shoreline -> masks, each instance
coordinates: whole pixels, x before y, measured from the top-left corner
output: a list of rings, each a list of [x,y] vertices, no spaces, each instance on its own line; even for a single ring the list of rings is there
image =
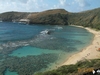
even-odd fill
[[[89,32],[94,34],[93,40],[92,40],[91,44],[83,49],[79,52],[75,54],[70,56],[65,62],[61,63],[61,65],[60,66],[74,64],[75,64],[79,61],[84,60],[88,59],[86,60],[92,59],[96,59],[100,58],[100,51],[96,51],[98,50],[99,47],[100,49],[100,31],[97,31],[93,29],[85,27],[87,28],[82,27],[84,26],[79,26],[71,25],[72,26],[83,28],[89,31]]]

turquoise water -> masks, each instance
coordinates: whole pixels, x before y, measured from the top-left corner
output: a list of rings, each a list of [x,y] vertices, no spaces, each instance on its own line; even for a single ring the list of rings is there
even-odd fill
[[[52,53],[61,53],[63,51],[58,51],[45,49],[42,49],[29,46],[25,46],[27,47],[18,48],[20,49],[15,50],[10,54],[8,55],[13,56],[24,57],[30,55],[38,55]]]
[[[3,74],[6,75],[18,75],[17,72],[12,72],[8,70],[10,69],[6,69],[5,73]]]
[[[30,60],[30,62],[32,62],[33,64],[32,67],[34,69],[35,72],[42,70],[42,69],[49,67],[48,65],[52,66],[50,64],[55,64],[56,61],[58,63],[59,60],[62,60],[60,62],[64,61],[70,54],[73,54],[82,50],[84,47],[88,46],[92,41],[94,35],[86,30],[82,28],[74,27],[73,26],[58,26],[56,25],[56,26],[50,26],[50,25],[36,25],[35,23],[34,25],[24,25],[24,24],[19,24],[20,23],[2,22],[2,23],[0,23],[0,54],[2,57],[0,59],[3,60],[4,57],[5,61],[10,62],[7,67],[9,66],[9,67],[12,67],[13,70],[15,70],[15,68],[18,68],[16,67],[16,64],[18,64],[21,65],[19,67],[21,66],[21,67],[24,67],[25,68],[25,70],[22,69],[22,68],[20,69],[23,70],[23,72],[26,70],[26,71],[29,71],[25,67],[30,68],[31,68],[26,66],[26,64],[29,65],[28,63],[30,63],[27,60],[29,60],[28,58],[32,58],[33,59],[33,61]],[[41,33],[42,31],[49,30],[50,31],[50,34],[46,34],[45,33],[43,34]],[[10,73],[13,73],[13,72],[10,72],[9,70],[6,70],[5,75],[10,75]],[[16,69],[16,71],[18,71],[18,73],[20,73],[20,71],[18,69]],[[20,60],[20,63],[22,62],[25,62],[21,64],[19,64],[19,60]],[[16,61],[18,63],[14,64],[15,62]],[[5,58],[8,58],[9,60],[7,60]],[[17,60],[15,60],[15,58],[17,58]],[[38,63],[34,62],[37,61]],[[35,59],[38,59],[38,60],[35,60]],[[30,71],[30,74],[32,71]],[[27,64],[26,62],[28,62]],[[15,71],[14,73],[16,73]]]

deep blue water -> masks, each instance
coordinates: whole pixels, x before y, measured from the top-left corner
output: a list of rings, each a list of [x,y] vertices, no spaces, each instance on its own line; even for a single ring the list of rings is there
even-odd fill
[[[7,49],[11,50],[10,53],[3,52],[2,51],[0,55],[2,56],[4,54],[5,56],[5,53],[9,55],[8,56],[26,57],[29,55],[38,55],[36,56],[43,54],[47,54],[51,53],[50,54],[54,53],[59,56],[65,56],[69,54],[74,52],[78,52],[91,43],[91,41],[93,38],[93,34],[88,32],[88,31],[82,28],[75,27],[71,26],[59,26],[55,25],[57,26],[47,25],[35,25],[37,24],[30,25],[26,25],[19,23],[4,22],[0,22],[0,50],[4,50],[7,51]],[[46,30],[50,30],[51,33],[49,34],[42,34],[41,32]],[[9,75],[10,74],[6,74],[8,73],[12,73],[7,70],[5,75]],[[52,63],[54,63],[53,61]]]
[[[75,40],[77,39],[81,41],[84,42],[81,40],[80,39],[84,38],[88,38],[86,40],[89,38],[91,41],[90,37],[91,39],[92,34],[85,30],[86,29],[80,28],[69,26],[62,26],[62,28],[58,28],[61,26],[57,26],[43,25],[31,25],[33,26],[29,25],[26,25],[18,23],[4,22],[0,22],[0,43],[3,42],[13,41],[20,40],[30,39],[40,34],[40,32],[46,29],[51,29],[53,31],[51,35],[55,37],[55,38],[59,38],[62,39],[60,38],[65,39],[73,39],[71,40],[75,39]]]
[[[41,32],[39,31],[41,31],[49,27],[50,26],[41,26],[35,25],[31,26],[18,23],[4,22],[0,22],[0,42],[5,42],[15,40],[20,40],[29,39],[35,36]]]
[[[59,50],[68,51],[79,50],[78,48],[84,47],[84,46],[88,45],[93,37],[93,35],[86,30],[85,29],[71,26],[59,26],[55,25],[57,26],[43,25],[26,25],[18,23],[5,22],[1,22],[0,25],[0,43],[14,42],[17,43],[14,41],[20,41],[24,40],[28,44],[38,48],[46,49],[55,50]],[[49,35],[47,35],[43,34],[43,35],[39,32],[46,30],[47,30],[47,29],[51,31],[51,34]],[[35,41],[31,43],[30,41]]]

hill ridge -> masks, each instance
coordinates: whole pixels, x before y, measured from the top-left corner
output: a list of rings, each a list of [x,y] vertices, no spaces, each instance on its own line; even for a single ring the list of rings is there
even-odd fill
[[[100,8],[96,8],[96,9],[86,11],[75,13],[66,11],[65,9],[55,9],[47,10],[40,12],[30,12],[32,13],[28,12],[13,12],[15,11],[11,12],[7,12],[3,13],[0,14],[0,18],[4,21],[10,21],[14,20],[19,21],[21,19],[28,19],[30,20],[30,24],[43,24],[58,25],[79,25],[86,26],[94,28],[100,29],[100,15],[99,11],[100,13]]]

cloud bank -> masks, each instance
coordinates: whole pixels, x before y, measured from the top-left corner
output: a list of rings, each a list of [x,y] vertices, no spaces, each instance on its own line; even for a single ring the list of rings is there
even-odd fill
[[[14,11],[29,12],[35,12],[42,11],[50,9],[58,8],[62,8],[67,10],[70,11],[76,11],[74,10],[79,11],[81,10],[79,9],[83,9],[83,11],[85,7],[89,7],[92,5],[88,2],[93,1],[95,0],[0,0],[0,13],[3,12],[10,11]]]

